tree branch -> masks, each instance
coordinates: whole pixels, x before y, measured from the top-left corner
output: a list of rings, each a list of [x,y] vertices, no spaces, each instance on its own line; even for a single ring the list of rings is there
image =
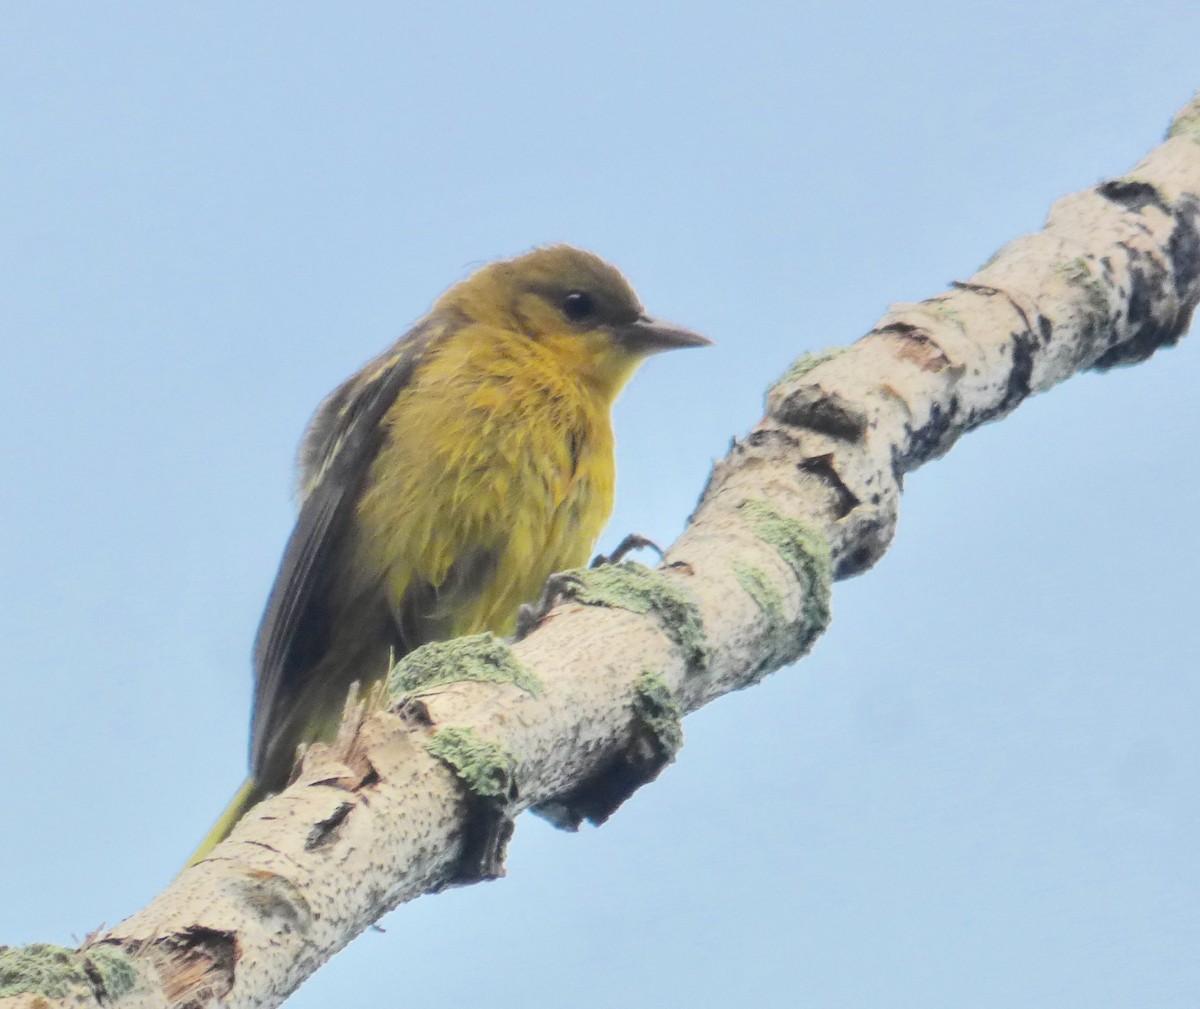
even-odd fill
[[[892,540],[904,473],[947,451],[962,435],[1081,370],[1136,363],[1183,336],[1200,295],[1200,95],[1176,117],[1167,140],[1127,175],[1056,202],[1042,231],[1013,241],[969,279],[921,303],[896,306],[852,347],[802,357],[768,394],[766,417],[717,464],[687,529],[654,572],[630,563],[568,574],[554,581],[554,607],[525,638],[509,645],[485,635],[428,646],[398,663],[380,694],[361,704],[352,698],[338,741],[311,747],[286,791],[258,806],[208,859],[185,871],[142,911],[74,951],[40,945],[0,951],[0,1009],[63,1006],[153,1007],[277,1005],[339,948],[392,907],[425,893],[499,875],[514,816],[530,807],[566,828],[603,819],[672,759],[681,740],[680,715],[801,657],[828,623],[830,582],[868,570]]]

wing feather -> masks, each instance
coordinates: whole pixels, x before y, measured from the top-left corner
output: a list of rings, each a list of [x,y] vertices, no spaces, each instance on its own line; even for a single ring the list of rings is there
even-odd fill
[[[384,437],[382,418],[411,379],[427,348],[445,330],[430,317],[418,324],[395,345],[328,396],[312,420],[300,450],[303,499],[296,525],[289,539],[256,636],[254,659],[256,683],[250,746],[251,774],[257,777],[280,727],[287,723],[310,675],[330,644],[332,609],[330,592],[341,562],[363,483]]]

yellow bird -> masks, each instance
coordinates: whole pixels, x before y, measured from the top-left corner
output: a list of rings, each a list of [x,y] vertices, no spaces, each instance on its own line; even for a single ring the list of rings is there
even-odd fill
[[[249,778],[188,864],[205,856],[256,801],[286,786],[300,745],[334,737],[351,683],[368,685],[385,677],[390,661],[429,641],[485,631],[511,634],[519,605],[537,599],[550,574],[585,563],[612,509],[615,473],[610,412],[618,393],[644,358],[658,351],[711,343],[692,331],[649,317],[620,271],[591,253],[559,244],[484,267],[447,291],[408,333],[324,399],[307,430],[299,452],[301,506],[257,635]]]

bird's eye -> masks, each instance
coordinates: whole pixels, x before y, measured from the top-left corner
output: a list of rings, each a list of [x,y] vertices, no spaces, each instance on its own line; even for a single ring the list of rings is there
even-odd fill
[[[579,322],[593,315],[595,310],[594,298],[588,292],[576,290],[567,294],[562,303],[562,310],[567,319],[573,322]]]

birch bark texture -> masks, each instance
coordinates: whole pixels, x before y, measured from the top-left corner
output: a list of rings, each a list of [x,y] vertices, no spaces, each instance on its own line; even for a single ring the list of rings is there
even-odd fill
[[[1185,335],[1200,294],[1200,94],[1175,117],[1165,142],[1127,174],[1056,202],[1042,231],[1011,242],[971,277],[920,303],[896,305],[856,344],[800,358],[768,393],[765,417],[716,464],[685,531],[655,570],[624,563],[560,576],[548,587],[550,607],[525,622],[524,636],[508,644],[485,635],[428,646],[397,664],[379,695],[351,701],[337,742],[309,748],[289,788],[255,808],[209,858],[183,872],[142,911],[72,950],[42,944],[0,951],[0,1009],[88,1006],[125,1007],[275,1007],[336,951],[391,908],[425,893],[500,875],[514,816],[531,807],[564,828],[603,820],[676,755],[683,714],[800,658],[828,624],[831,582],[869,570],[891,543],[905,473],[944,453],[964,434],[1080,371],[1135,364]]]

